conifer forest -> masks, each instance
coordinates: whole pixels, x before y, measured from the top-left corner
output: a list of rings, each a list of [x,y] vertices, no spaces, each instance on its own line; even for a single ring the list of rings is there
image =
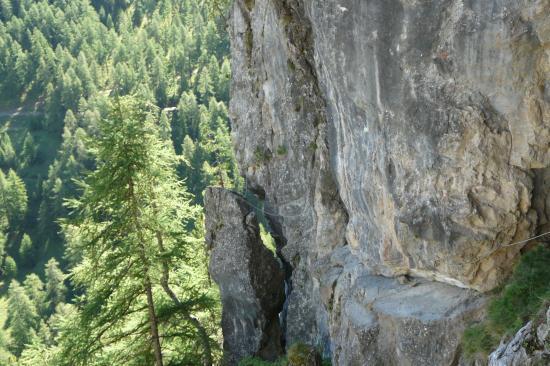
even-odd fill
[[[203,236],[203,191],[207,185],[219,184],[236,189],[242,188],[231,147],[227,108],[231,73],[223,4],[194,0],[0,0],[0,365],[182,365],[215,364],[221,357],[220,303],[218,291],[209,279]]]

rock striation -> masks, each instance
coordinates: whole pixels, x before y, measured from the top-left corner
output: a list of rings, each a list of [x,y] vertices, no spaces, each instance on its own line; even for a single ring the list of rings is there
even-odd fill
[[[231,13],[232,97],[230,109],[235,152],[248,188],[264,200],[281,256],[292,271],[287,303],[285,335],[287,344],[300,341],[321,347],[338,365],[387,364],[453,365],[459,358],[458,337],[465,324],[481,315],[484,299],[480,294],[499,286],[513,267],[523,245],[514,244],[547,229],[550,215],[550,147],[550,2],[546,0],[323,0],[235,0]],[[418,284],[409,288],[406,281]]]
[[[222,328],[224,339],[225,361],[227,365],[236,365],[238,361],[247,356],[257,356],[269,360],[274,360],[282,354],[282,336],[278,314],[282,308],[284,300],[284,273],[278,261],[262,242],[255,213],[241,196],[221,188],[208,188],[205,193],[206,231],[206,242],[210,250],[210,260],[209,271],[214,281],[219,285],[223,307],[222,318]]]

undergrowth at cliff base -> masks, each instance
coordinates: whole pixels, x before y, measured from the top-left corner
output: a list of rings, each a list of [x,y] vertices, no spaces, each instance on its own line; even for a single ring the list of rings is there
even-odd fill
[[[238,365],[241,366],[310,366],[314,365],[327,366],[331,366],[331,362],[330,359],[321,359],[319,349],[300,342],[297,342],[288,348],[286,356],[282,357],[278,360],[274,361],[266,361],[256,357],[248,357],[240,361]]]
[[[499,343],[502,338],[511,336],[530,320],[534,319],[539,312],[550,304],[550,246],[546,244],[541,244],[524,255],[516,267],[510,279],[500,292],[489,304],[487,318],[484,322],[470,326],[465,330],[462,341],[464,352],[469,358],[486,357]]]

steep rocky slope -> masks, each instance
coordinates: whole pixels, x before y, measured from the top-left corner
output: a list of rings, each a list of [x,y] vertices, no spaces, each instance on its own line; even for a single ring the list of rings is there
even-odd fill
[[[236,0],[231,17],[233,72],[231,112],[234,149],[248,187],[262,198],[282,257],[292,270],[284,320],[287,345],[298,340],[319,346],[339,365],[385,364],[424,365],[452,365],[460,361],[459,338],[465,323],[482,316],[484,293],[496,287],[506,278],[523,245],[515,243],[547,229],[550,212],[548,181],[550,177],[550,6],[549,0],[438,0],[430,1],[408,0]]]

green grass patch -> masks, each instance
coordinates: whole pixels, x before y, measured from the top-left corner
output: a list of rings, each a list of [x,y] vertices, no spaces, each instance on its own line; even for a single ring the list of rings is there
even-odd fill
[[[297,342],[288,348],[287,355],[276,361],[266,361],[256,357],[249,357],[242,360],[238,363],[238,366],[308,366],[314,364],[319,364],[318,361],[323,366],[331,366],[331,361],[328,359],[321,360],[320,353],[318,349],[300,342]]]
[[[534,319],[544,305],[550,301],[550,245],[542,244],[523,255],[507,284],[503,287],[498,295],[489,303],[487,319],[481,323],[473,325],[466,329],[463,336],[462,343],[465,354],[471,358],[484,357],[497,346],[501,339],[514,334],[530,320]]]
[[[286,357],[284,357],[276,361],[271,362],[267,361],[254,357],[247,357],[239,362],[238,366],[286,366],[288,365],[288,361]]]
[[[279,146],[278,146],[277,150],[277,154],[281,156],[284,155],[286,155],[288,152],[288,150],[286,146],[285,145],[281,145]]]

